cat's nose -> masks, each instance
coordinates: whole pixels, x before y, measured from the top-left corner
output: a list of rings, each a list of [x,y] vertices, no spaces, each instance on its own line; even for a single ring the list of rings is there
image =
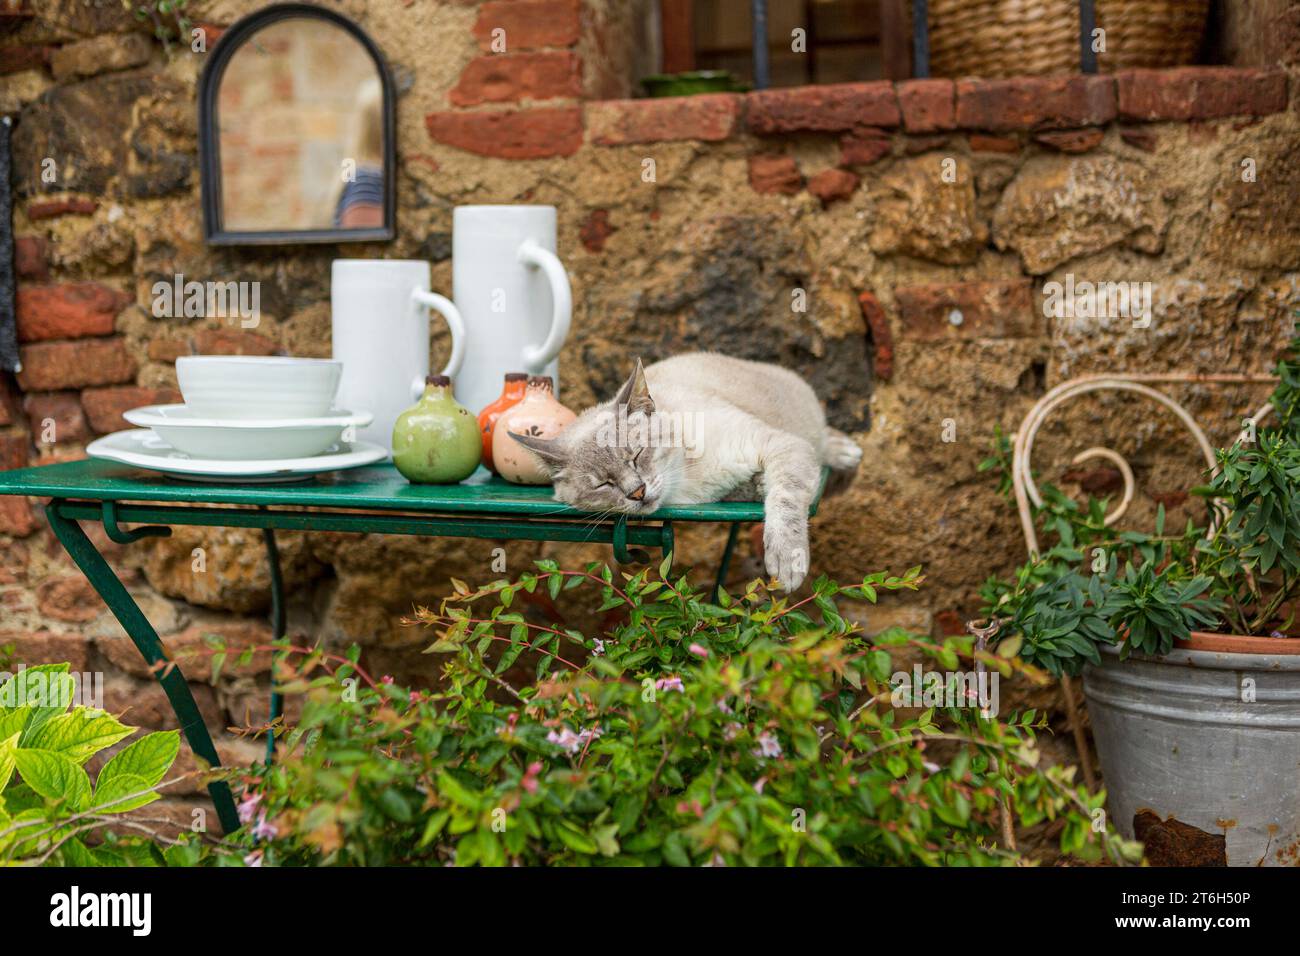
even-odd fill
[[[641,501],[644,497],[646,489],[646,486],[643,482],[637,489],[627,494],[627,497],[632,500]]]

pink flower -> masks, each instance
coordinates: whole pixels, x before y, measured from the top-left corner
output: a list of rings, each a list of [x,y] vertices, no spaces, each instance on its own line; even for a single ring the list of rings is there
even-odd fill
[[[246,866],[253,867],[261,867],[263,860],[263,851],[259,849],[250,853],[243,857],[243,861]]]
[[[736,722],[731,722],[723,727],[723,736],[725,741],[733,741],[743,730],[742,724]]]
[[[603,733],[599,727],[593,728],[575,733],[565,726],[558,732],[553,730],[548,732],[547,740],[570,753],[576,753],[591,741],[600,737]]]
[[[663,678],[657,681],[655,685],[657,690],[684,692],[684,686],[680,675],[667,678]]]
[[[753,785],[754,790],[761,795],[767,780],[766,775],[758,779]]]
[[[719,699],[715,705],[718,710],[723,713],[729,715],[733,713],[732,709],[728,705],[725,699]]]
[[[246,824],[252,821],[258,806],[262,798],[260,793],[255,791],[249,791],[244,800],[237,805],[238,817],[241,823]]]
[[[692,654],[701,658],[709,658],[709,650],[697,643],[693,643],[688,646],[688,651]]]
[[[275,826],[268,822],[264,810],[260,815],[251,833],[254,839],[274,839],[278,832]]]
[[[775,734],[766,731],[758,736],[758,740],[760,747],[752,752],[757,756],[768,758],[777,758],[782,756],[782,750],[778,740]]]
[[[537,792],[538,788],[538,782],[537,777],[543,767],[543,762],[537,761],[530,764],[527,768],[521,784],[528,793],[533,794]]]
[[[594,642],[593,655],[600,656],[605,653],[605,642],[598,638],[594,638],[593,641]]]
[[[394,677],[391,675],[383,675],[381,678],[381,683],[387,685],[392,685],[394,682]]]

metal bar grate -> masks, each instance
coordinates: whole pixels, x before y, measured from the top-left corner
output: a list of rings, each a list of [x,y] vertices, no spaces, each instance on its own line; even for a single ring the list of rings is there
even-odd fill
[[[930,76],[930,46],[928,28],[928,0],[913,0],[913,75],[918,78],[926,78]]]
[[[1095,0],[1079,0],[1080,37],[1081,67],[1084,73],[1094,74],[1098,72],[1097,56],[1092,44],[1092,38],[1096,25],[1096,19]]]

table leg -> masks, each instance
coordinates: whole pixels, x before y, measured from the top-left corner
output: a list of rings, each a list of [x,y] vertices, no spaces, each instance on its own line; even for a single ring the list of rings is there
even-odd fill
[[[729,529],[728,536],[724,549],[711,598],[712,603],[717,604],[719,596],[719,592],[724,586],[738,536],[739,528],[739,523],[732,522]]]
[[[54,533],[72,559],[121,624],[147,663],[152,666],[169,660],[155,630],[103,557],[95,548],[77,521],[62,517],[58,512],[59,503],[55,500],[46,509],[47,518]],[[173,666],[166,674],[161,668],[154,673],[171,704],[182,731],[194,754],[215,769],[220,767],[221,762],[189,687],[179,667]],[[241,826],[228,782],[215,780],[207,786],[224,833],[231,833]]]
[[[271,587],[273,641],[279,641],[284,637],[286,630],[286,613],[284,601],[282,573],[278,549],[273,528],[263,528],[263,535],[267,554]],[[268,724],[274,721],[283,712],[283,697],[276,688],[273,663],[268,719]],[[273,729],[268,729],[267,736],[266,763],[270,765],[274,759],[275,747],[275,734]]]

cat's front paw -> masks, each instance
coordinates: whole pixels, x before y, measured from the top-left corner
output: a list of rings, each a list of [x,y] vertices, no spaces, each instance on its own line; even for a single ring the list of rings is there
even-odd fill
[[[765,525],[764,536],[765,567],[769,576],[777,579],[783,589],[788,592],[796,591],[807,575],[809,547],[806,526],[798,527],[770,521]]]

